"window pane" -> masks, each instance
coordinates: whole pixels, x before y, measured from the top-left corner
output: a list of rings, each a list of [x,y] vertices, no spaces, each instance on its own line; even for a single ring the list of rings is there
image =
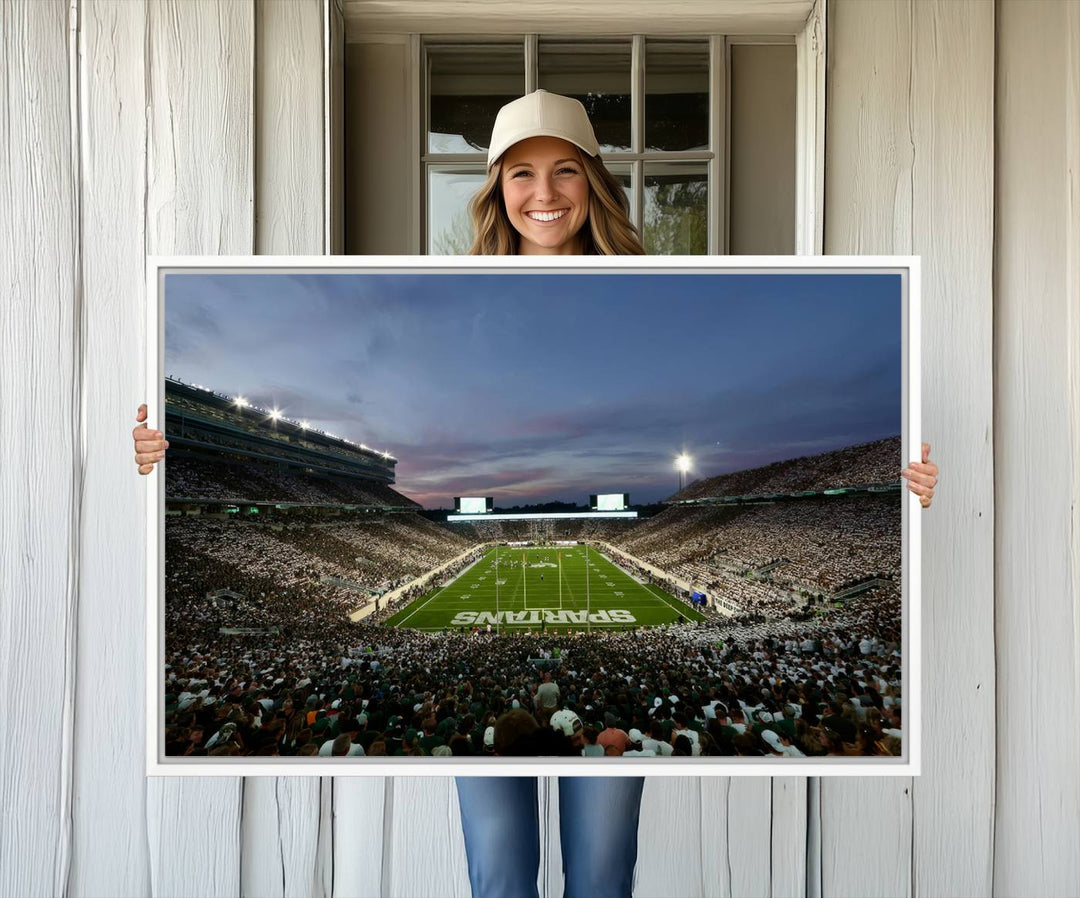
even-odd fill
[[[647,151],[709,150],[709,45],[706,41],[683,42],[659,42],[647,41],[646,45],[645,74],[645,147]]]
[[[539,45],[538,86],[542,89],[576,98],[585,106],[603,153],[629,151],[631,147],[631,42],[622,40],[617,42],[595,42],[541,41]]]
[[[453,153],[486,152],[493,124],[499,108],[511,100],[523,95],[525,90],[523,43],[508,44],[482,44],[428,47],[429,123],[427,146],[429,153]]]
[[[629,207],[632,211],[634,207],[634,199],[632,183],[632,167],[628,164],[612,164],[605,162],[605,166],[614,176],[623,188],[629,203]]]
[[[705,163],[648,163],[644,170],[644,246],[647,253],[659,255],[682,254],[707,254],[708,232],[707,172]]]
[[[472,226],[467,210],[468,201],[485,181],[486,173],[482,166],[430,167],[428,173],[428,242],[427,253],[435,255],[463,255],[467,253],[473,239]]]

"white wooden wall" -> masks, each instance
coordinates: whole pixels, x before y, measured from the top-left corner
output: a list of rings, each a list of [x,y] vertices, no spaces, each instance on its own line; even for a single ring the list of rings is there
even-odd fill
[[[866,5],[833,3],[828,38],[825,253],[917,254],[922,257],[922,365],[923,433],[942,472],[940,493],[923,523],[923,775],[917,779],[823,779],[821,787],[822,893],[826,895],[988,895],[993,889],[992,835],[995,782],[994,664],[993,317],[994,6],[984,3],[883,3]]]
[[[337,92],[325,54],[340,52],[341,18],[334,0],[3,0],[0,33],[4,114],[0,118],[0,602],[0,896],[466,896],[468,888],[453,781],[414,778],[146,780],[143,772],[143,489],[129,456],[132,412],[143,398],[143,253],[323,253],[338,240],[335,129],[326,125]],[[923,255],[924,428],[943,473],[938,497],[924,521],[924,775],[912,779],[651,779],[644,794],[637,896],[1075,895],[1080,881],[1080,155],[1080,3],[829,0],[825,248],[832,253],[913,253]],[[544,881],[551,896],[560,895],[555,782],[545,779]]]
[[[997,782],[994,838],[994,887],[1002,894],[1080,894],[1080,543],[1080,3],[1006,3],[1000,9],[997,111],[998,120],[995,273],[995,577]],[[1044,723],[1059,715],[1071,730],[1056,733]]]

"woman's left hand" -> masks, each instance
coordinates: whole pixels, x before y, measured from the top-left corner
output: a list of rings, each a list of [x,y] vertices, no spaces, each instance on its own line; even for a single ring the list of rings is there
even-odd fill
[[[938,468],[936,464],[929,460],[930,444],[923,442],[922,447],[922,462],[913,462],[902,472],[902,476],[908,480],[908,488],[917,495],[923,508],[928,508],[931,504],[937,482]]]

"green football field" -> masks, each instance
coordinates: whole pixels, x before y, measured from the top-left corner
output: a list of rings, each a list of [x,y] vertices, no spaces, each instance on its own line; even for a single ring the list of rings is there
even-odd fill
[[[448,584],[410,603],[387,620],[386,625],[431,631],[490,625],[493,630],[557,630],[603,628],[625,629],[679,621],[680,615],[689,620],[705,620],[700,614],[655,586],[640,584],[594,548],[581,545],[570,547],[530,548],[499,547],[490,550]]]

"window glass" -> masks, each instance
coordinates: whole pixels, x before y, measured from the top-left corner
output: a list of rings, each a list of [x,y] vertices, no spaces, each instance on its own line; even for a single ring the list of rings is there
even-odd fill
[[[622,186],[629,202],[629,207],[632,211],[634,207],[634,196],[632,176],[632,167],[628,164],[610,163],[605,160],[605,166],[612,173]]]
[[[582,42],[541,40],[538,45],[538,87],[548,91],[574,97],[583,104],[593,125],[602,153],[629,151],[631,147],[631,65],[632,47],[629,40],[614,42]]]
[[[644,147],[648,152],[667,151],[708,150],[709,141],[709,46],[707,41],[647,41],[645,57],[645,132]]]
[[[434,45],[427,49],[429,97],[429,127],[426,143],[428,153],[459,153],[486,152],[493,124],[499,108],[511,100],[523,95],[525,91],[524,45],[518,42],[511,44],[481,44],[446,46]]]
[[[705,163],[660,163],[646,163],[644,173],[644,246],[647,253],[660,255],[681,254],[707,254],[708,241],[707,167]]]
[[[473,239],[472,227],[467,208],[468,202],[485,180],[486,174],[484,165],[476,166],[431,166],[428,171],[428,240],[427,253],[435,255],[466,255]]]

